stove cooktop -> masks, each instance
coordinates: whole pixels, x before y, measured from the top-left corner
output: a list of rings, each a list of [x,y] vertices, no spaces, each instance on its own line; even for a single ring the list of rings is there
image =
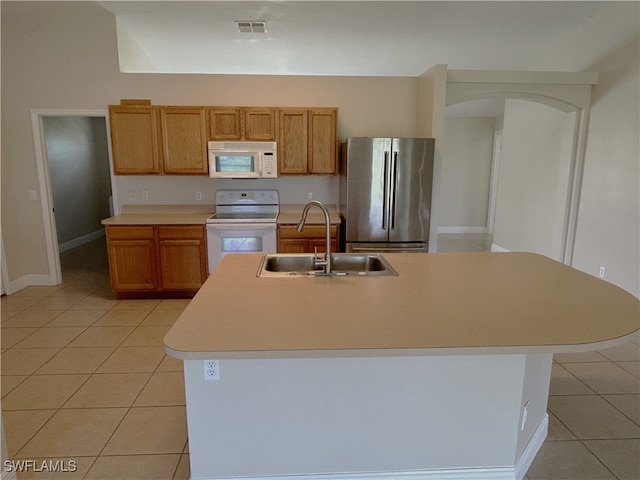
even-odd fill
[[[279,212],[279,199],[277,190],[218,190],[216,193],[216,213],[207,219],[207,224],[226,223],[275,223]]]
[[[278,212],[274,212],[262,213],[258,212],[224,213],[217,212],[207,219],[207,223],[231,223],[235,222],[238,223],[242,222],[269,223],[276,223]]]

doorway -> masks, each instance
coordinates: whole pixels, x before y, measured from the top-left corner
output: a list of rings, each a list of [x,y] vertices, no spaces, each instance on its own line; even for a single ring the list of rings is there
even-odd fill
[[[42,204],[50,270],[53,285],[61,283],[63,266],[67,269],[97,270],[106,268],[106,247],[101,220],[112,215],[112,190],[113,180],[110,167],[109,138],[106,111],[95,112],[81,111],[33,111],[32,118],[36,148],[36,156],[40,179],[40,195]]]

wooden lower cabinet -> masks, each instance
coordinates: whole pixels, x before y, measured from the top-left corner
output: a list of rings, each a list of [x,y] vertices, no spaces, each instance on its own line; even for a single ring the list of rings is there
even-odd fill
[[[278,225],[278,253],[313,253],[316,246],[318,253],[324,253],[326,249],[325,225],[312,225],[306,224],[302,232],[297,232],[296,225]],[[339,244],[338,238],[339,226],[334,224],[330,226],[331,236],[331,249],[332,253],[338,252]]]
[[[178,226],[106,226],[111,286],[118,298],[155,298],[192,297],[206,279],[206,240],[204,226],[196,225]]]

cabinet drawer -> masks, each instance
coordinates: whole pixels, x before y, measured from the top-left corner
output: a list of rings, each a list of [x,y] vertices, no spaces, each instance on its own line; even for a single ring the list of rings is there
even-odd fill
[[[297,227],[292,225],[279,225],[279,232],[280,238],[325,238],[325,225],[315,225],[306,224],[301,232],[297,232]],[[337,234],[337,225],[330,225],[330,235],[334,238]]]
[[[195,225],[191,226],[192,225],[185,226],[179,225],[181,226],[162,226],[158,227],[159,239],[173,238],[204,238],[204,226]]]
[[[106,229],[108,239],[154,239],[154,231],[153,226],[107,226]]]

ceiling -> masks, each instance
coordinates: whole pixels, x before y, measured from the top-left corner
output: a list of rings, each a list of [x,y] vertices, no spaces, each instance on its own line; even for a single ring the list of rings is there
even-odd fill
[[[557,41],[586,22],[610,2],[578,1],[485,2],[481,1],[279,1],[257,2],[233,1],[104,1],[99,4],[116,15],[120,67],[123,72],[225,74],[385,76],[417,76],[436,64],[447,64],[449,69],[475,69],[504,70],[525,69],[541,49]],[[260,20],[266,22],[267,33],[238,33],[236,20]]]

